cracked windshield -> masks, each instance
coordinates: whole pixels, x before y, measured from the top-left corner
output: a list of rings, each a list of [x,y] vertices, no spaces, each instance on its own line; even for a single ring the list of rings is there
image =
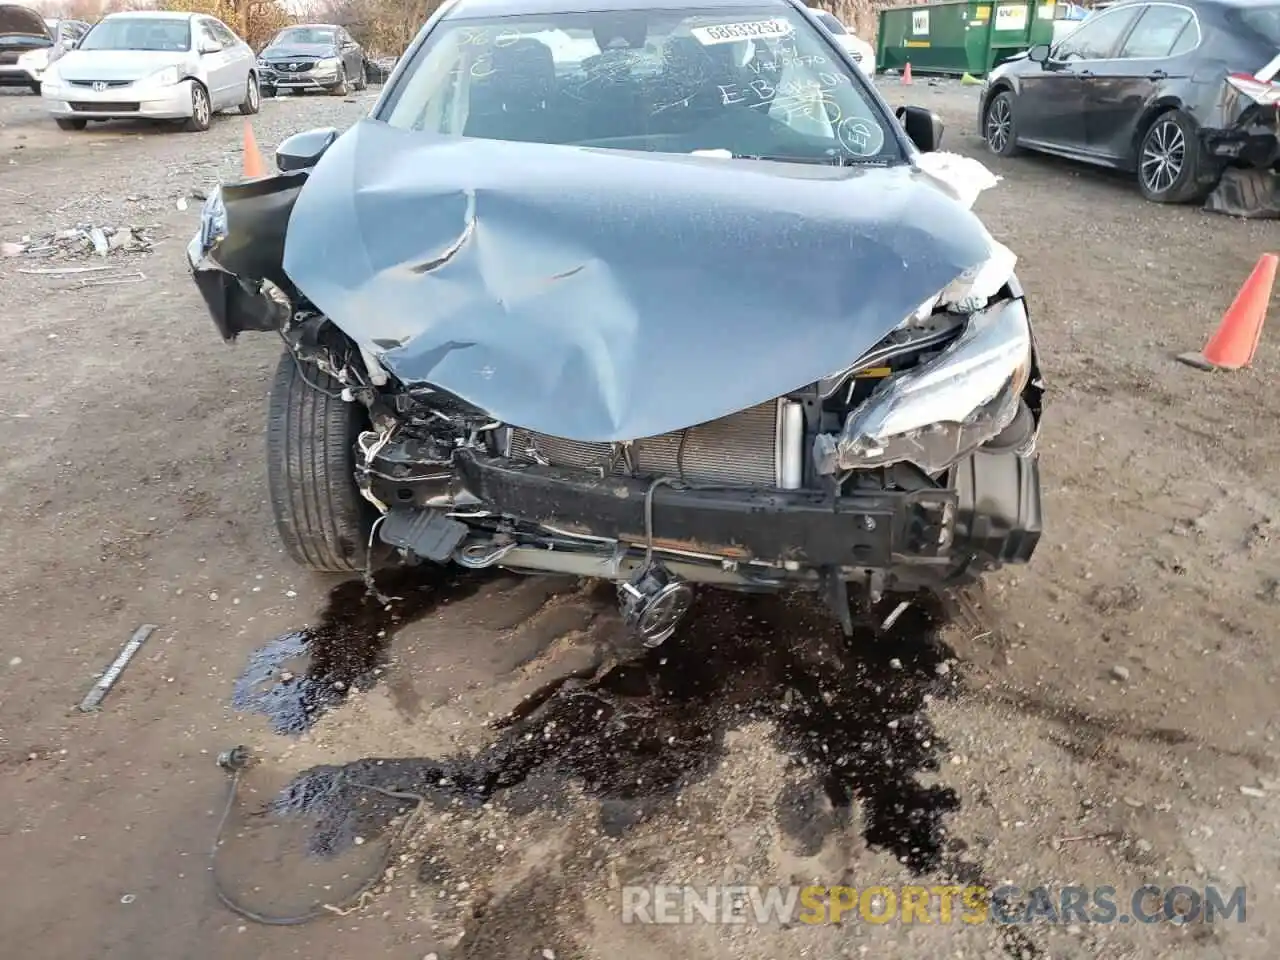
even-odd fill
[[[469,137],[674,153],[705,151],[741,157],[832,163],[890,161],[901,157],[895,138],[886,135],[885,122],[835,48],[797,12],[761,11],[746,7],[701,12],[673,11],[535,15],[442,23],[398,94],[386,119],[392,126]]]

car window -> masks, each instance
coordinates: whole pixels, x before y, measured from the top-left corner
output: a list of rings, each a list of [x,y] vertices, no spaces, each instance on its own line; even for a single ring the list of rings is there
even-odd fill
[[[1118,56],[1122,58],[1163,58],[1169,56],[1175,45],[1186,35],[1190,34],[1190,42],[1179,52],[1184,52],[1194,46],[1197,35],[1193,15],[1189,9],[1170,5],[1152,5],[1145,9],[1124,44]]]
[[[767,7],[555,13],[441,21],[414,56],[379,116],[392,126],[456,136],[666,152],[725,150],[739,156],[767,156],[830,162],[834,158],[902,159],[899,143],[858,76],[835,54],[824,34],[795,8],[772,5]]]
[[[1138,8],[1127,8],[1099,14],[1084,22],[1058,45],[1053,54],[1054,59],[1061,61],[1084,59],[1091,60],[1110,58],[1117,43],[1137,14]]]
[[[825,11],[814,11],[819,21],[829,30],[834,34],[841,35],[848,33],[840,21],[831,14]]]
[[[224,46],[223,42],[218,36],[211,21],[203,19],[199,21],[198,30],[199,35],[202,40],[207,41],[219,46]]]
[[[239,41],[236,35],[226,25],[219,21],[215,20],[208,20],[206,22],[212,30],[215,37],[226,47],[238,45]]]
[[[1280,48],[1280,4],[1264,6],[1252,6],[1244,8],[1239,8],[1228,12],[1236,17],[1251,32],[1273,47]]]
[[[89,30],[79,47],[82,50],[119,50],[183,52],[191,49],[191,21],[187,18],[166,19],[150,17],[120,17],[101,21]]]
[[[308,44],[331,45],[335,44],[335,30],[331,27],[298,27],[282,30],[274,39],[271,44]]]

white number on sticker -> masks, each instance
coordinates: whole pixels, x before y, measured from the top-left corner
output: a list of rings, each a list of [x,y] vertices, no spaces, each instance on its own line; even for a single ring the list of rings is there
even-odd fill
[[[765,39],[789,36],[792,32],[791,24],[785,19],[776,18],[771,20],[731,23],[692,28],[690,32],[702,45],[710,45],[734,42],[750,39]]]

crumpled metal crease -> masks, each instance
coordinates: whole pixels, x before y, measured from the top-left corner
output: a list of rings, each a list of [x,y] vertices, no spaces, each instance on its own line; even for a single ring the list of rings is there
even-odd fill
[[[990,238],[982,224],[934,179],[908,165],[886,168],[813,166],[434,136],[364,119],[337,140],[312,172],[292,211],[284,254],[284,271],[314,305],[406,385],[430,385],[449,392],[504,422],[579,441],[627,440],[662,434],[721,417],[807,385],[863,354],[922,302],[989,255]]]

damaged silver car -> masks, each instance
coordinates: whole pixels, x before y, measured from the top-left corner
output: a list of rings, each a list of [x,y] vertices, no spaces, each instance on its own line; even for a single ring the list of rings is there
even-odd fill
[[[557,0],[461,0],[445,4],[421,30],[369,117],[348,130],[299,133],[277,149],[278,174],[227,185],[210,197],[188,252],[195,280],[224,339],[252,330],[278,334],[286,344],[271,391],[267,445],[269,488],[281,538],[293,560],[316,571],[368,571],[387,561],[445,563],[616,580],[625,620],[648,646],[670,637],[698,584],[747,590],[820,589],[845,628],[885,592],[933,589],[1033,555],[1042,529],[1036,442],[1044,387],[1015,261],[969,210],[974,194],[957,173],[965,159],[937,152],[942,124],[919,107],[892,111],[844,52],[795,0],[596,0],[590,12],[567,12]]]

